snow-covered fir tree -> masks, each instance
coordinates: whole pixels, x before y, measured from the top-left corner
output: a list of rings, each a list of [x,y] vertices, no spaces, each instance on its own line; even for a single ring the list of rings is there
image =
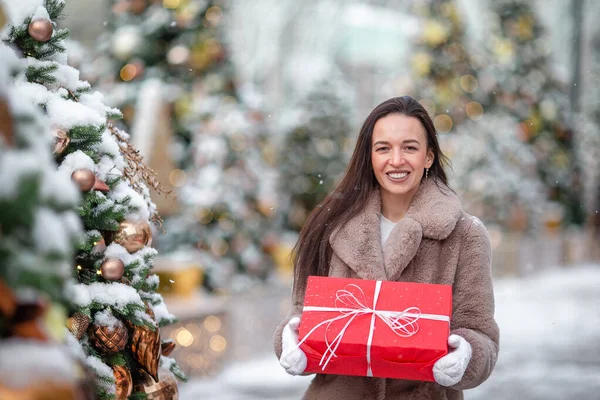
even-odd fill
[[[453,126],[467,119],[469,114],[476,116],[482,115],[472,102],[473,94],[477,88],[474,69],[471,64],[470,56],[465,43],[465,30],[464,23],[454,0],[429,0],[422,2],[416,2],[413,6],[413,13],[421,18],[422,34],[417,37],[411,62],[414,77],[413,86],[409,93],[423,104],[433,119],[437,130],[443,133],[451,131]]]
[[[58,173],[52,156],[50,128],[42,113],[28,93],[14,89],[14,81],[24,81],[25,65],[6,44],[0,42],[0,157],[0,282],[0,399],[47,398],[48,391],[66,400],[93,400],[93,393],[86,381],[86,369],[74,350],[66,344],[66,330],[64,326],[70,302],[65,294],[73,284],[71,262],[78,239],[82,233],[81,223],[75,209],[80,199],[79,191],[68,177]],[[13,19],[15,15],[12,9],[6,9],[0,2],[0,13]],[[0,20],[0,35],[7,33]]]
[[[280,174],[279,192],[282,196],[280,208],[284,215],[284,224],[287,229],[300,231],[308,215],[337,185],[343,174],[350,156],[348,145],[354,134],[350,114],[350,102],[341,80],[330,77],[313,83],[313,87],[299,103],[282,114],[280,124],[285,131],[277,152],[277,168]]]
[[[422,33],[416,44],[416,51],[412,61],[413,72],[416,76],[414,94],[428,110],[440,135],[441,146],[451,159],[450,183],[465,201],[467,209],[487,223],[495,223],[505,228],[532,231],[540,227],[540,212],[546,204],[545,188],[534,172],[537,162],[531,150],[519,134],[519,120],[497,107],[482,105],[483,92],[480,86],[479,69],[484,56],[478,52],[473,53],[472,43],[466,35],[464,17],[456,2],[451,0],[429,0],[415,4],[415,14],[421,17]]]
[[[511,116],[499,114],[491,114],[474,121],[466,121],[457,126],[453,134],[442,135],[440,139],[442,147],[451,160],[450,181],[452,186],[461,196],[467,209],[474,214],[480,216],[485,222],[519,231],[535,231],[540,228],[542,211],[546,202],[544,187],[537,176],[535,154],[519,139],[519,123]]]
[[[157,252],[151,247],[152,233],[150,222],[159,219],[149,198],[147,184],[157,186],[129,142],[127,134],[114,126],[113,119],[121,117],[119,110],[106,106],[100,93],[93,91],[88,83],[80,80],[78,70],[68,66],[63,41],[69,35],[67,30],[59,29],[56,23],[64,8],[64,0],[33,0],[13,7],[19,15],[3,38],[21,56],[24,72],[13,84],[14,90],[43,110],[55,142],[55,159],[59,176],[74,181],[82,195],[77,209],[84,232],[77,241],[75,257],[69,261],[76,284],[68,291],[69,311],[68,327],[73,337],[73,346],[79,346],[85,357],[85,362],[94,372],[94,387],[97,399],[113,399],[140,398],[160,390],[169,400],[177,397],[177,385],[173,375],[183,377],[175,361],[167,357],[174,343],[161,341],[159,328],[174,321],[174,316],[169,313],[161,296],[157,293],[158,279],[152,272],[152,261]]]
[[[235,95],[232,66],[226,54],[226,49],[219,32],[223,17],[223,1],[182,1],[114,0],[109,2],[112,14],[107,30],[98,40],[99,58],[95,63],[104,72],[101,80],[108,90],[110,104],[121,108],[125,116],[124,121],[128,127],[132,127],[146,80],[156,78],[163,82],[166,101],[171,107],[171,121],[174,134],[172,154],[179,168],[185,169],[192,161],[190,147],[194,132],[190,111],[195,94],[199,89],[208,94],[216,92],[229,95]]]
[[[480,101],[486,113],[496,110],[513,115],[519,121],[521,140],[531,145],[536,158],[538,174],[546,187],[548,200],[561,205],[564,211],[564,223],[581,223],[583,218],[580,196],[581,182],[575,160],[574,136],[569,101],[563,84],[559,82],[551,68],[551,63],[544,36],[544,29],[534,12],[531,2],[522,0],[500,0],[491,3],[491,11],[486,21],[490,35],[483,45],[486,52],[484,65],[480,72],[478,82],[480,86]]]
[[[158,246],[167,252],[178,252],[198,251],[205,274],[205,286],[209,288],[230,288],[232,275],[240,277],[267,278],[273,262],[263,245],[263,238],[274,226],[272,222],[276,207],[274,194],[276,171],[268,161],[270,149],[266,127],[266,118],[259,96],[247,89],[235,87],[233,66],[227,55],[223,23],[227,10],[221,2],[202,2],[189,25],[199,27],[194,36],[182,35],[177,45],[178,51],[187,55],[177,63],[189,72],[191,83],[183,88],[182,96],[174,102],[174,117],[189,134],[189,147],[181,151],[186,161],[180,163],[177,177],[179,213],[165,219],[166,234],[158,238]],[[183,3],[174,10],[183,13],[187,6]],[[163,56],[168,60],[171,56],[172,49]]]

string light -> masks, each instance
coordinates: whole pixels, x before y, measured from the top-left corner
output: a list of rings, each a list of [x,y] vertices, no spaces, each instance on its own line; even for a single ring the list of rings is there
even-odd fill
[[[187,180],[187,176],[186,172],[180,169],[173,169],[169,175],[169,181],[172,186],[177,187],[181,187],[185,184]]]
[[[436,116],[434,120],[434,124],[437,131],[441,133],[445,133],[449,132],[452,128],[453,126],[453,122],[450,116],[449,116],[445,114],[441,114],[441,115]]]
[[[120,73],[120,78],[124,81],[130,81],[136,77],[137,73],[137,68],[135,65],[131,64],[127,64],[121,68]]]
[[[466,112],[469,118],[473,120],[478,120],[482,118],[484,112],[483,108],[481,104],[475,101],[471,102],[469,102],[466,106]]]

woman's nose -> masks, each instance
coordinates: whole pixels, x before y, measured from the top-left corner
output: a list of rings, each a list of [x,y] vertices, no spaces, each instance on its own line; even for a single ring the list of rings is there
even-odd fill
[[[394,166],[398,166],[402,164],[404,160],[404,158],[402,152],[399,150],[394,150],[392,153],[391,157],[390,164]]]

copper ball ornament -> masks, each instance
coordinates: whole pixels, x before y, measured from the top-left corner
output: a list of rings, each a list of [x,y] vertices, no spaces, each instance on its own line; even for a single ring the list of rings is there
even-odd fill
[[[49,41],[52,36],[53,32],[53,27],[51,21],[44,19],[38,19],[33,21],[29,24],[28,31],[30,36],[37,41],[41,42],[45,42]]]
[[[55,131],[54,132],[55,139],[54,154],[55,154],[59,155],[63,153],[69,145],[70,143],[70,138],[64,130],[59,129]]]
[[[126,220],[120,223],[118,232],[114,241],[124,247],[129,253],[133,253],[141,249],[146,246],[150,246],[152,242],[152,233],[149,224],[145,222],[134,222]]]
[[[87,169],[79,169],[74,171],[71,175],[72,180],[77,184],[82,192],[86,192],[92,189],[94,186],[96,179],[94,174],[91,170]]]
[[[133,389],[133,381],[131,373],[126,366],[113,365],[112,367],[116,385],[116,400],[127,400],[131,394]]]
[[[127,344],[129,337],[127,329],[121,321],[117,321],[117,323],[112,327],[94,324],[89,327],[88,334],[90,343],[99,351],[104,354],[112,354],[123,350]]]
[[[102,262],[100,271],[103,278],[110,281],[117,281],[121,279],[125,271],[125,267],[123,261],[119,259],[115,258],[109,258]]]

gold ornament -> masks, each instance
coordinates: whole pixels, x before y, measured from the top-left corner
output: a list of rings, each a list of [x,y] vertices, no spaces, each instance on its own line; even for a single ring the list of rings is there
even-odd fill
[[[120,321],[117,322],[113,328],[95,324],[91,325],[88,330],[88,335],[91,343],[96,349],[105,354],[110,354],[118,352],[124,349],[128,341],[128,337],[129,337],[126,326]]]
[[[145,326],[138,326],[130,323],[129,325],[131,333],[130,347],[135,359],[144,371],[148,373],[155,381],[158,381],[158,370],[161,348],[160,334],[159,333],[158,326],[154,331]],[[155,317],[153,311],[146,305],[146,313],[155,321]]]
[[[53,28],[52,24],[49,20],[45,19],[38,19],[33,21],[29,24],[28,31],[30,36],[37,41],[41,42],[45,42],[49,41],[52,36],[53,32]]]
[[[79,187],[82,192],[86,192],[90,190],[94,187],[95,181],[96,179],[94,174],[91,170],[87,169],[78,169],[72,173],[71,178],[77,183]]]
[[[124,247],[129,253],[133,253],[139,250],[145,246],[150,246],[152,242],[152,235],[150,226],[145,222],[122,221],[119,226],[119,230],[114,241]]]
[[[126,400],[131,395],[133,388],[133,382],[131,374],[128,368],[125,366],[114,365],[112,367],[115,380],[116,384],[116,400]]]
[[[13,127],[13,122],[12,118],[7,101],[3,98],[0,98],[0,136],[4,136],[5,141],[8,145],[12,145],[13,141],[14,134]]]
[[[55,131],[54,130],[55,140],[54,154],[55,154],[59,155],[63,153],[69,145],[70,143],[70,138],[64,130],[59,129]]]
[[[123,276],[125,267],[123,261],[119,259],[113,258],[109,258],[102,262],[101,267],[101,274],[104,279],[112,281],[118,281]]]
[[[142,374],[142,377],[136,387],[137,392],[145,393],[148,399],[157,400],[178,400],[178,392],[177,383],[171,375],[164,378],[159,382],[146,374]]]
[[[176,346],[175,342],[173,340],[169,339],[170,340],[163,341],[161,344],[161,352],[162,356],[168,357],[172,352]]]
[[[84,314],[80,313],[74,313],[71,317],[67,319],[66,325],[69,330],[79,341],[88,328],[90,323],[90,317]]]

